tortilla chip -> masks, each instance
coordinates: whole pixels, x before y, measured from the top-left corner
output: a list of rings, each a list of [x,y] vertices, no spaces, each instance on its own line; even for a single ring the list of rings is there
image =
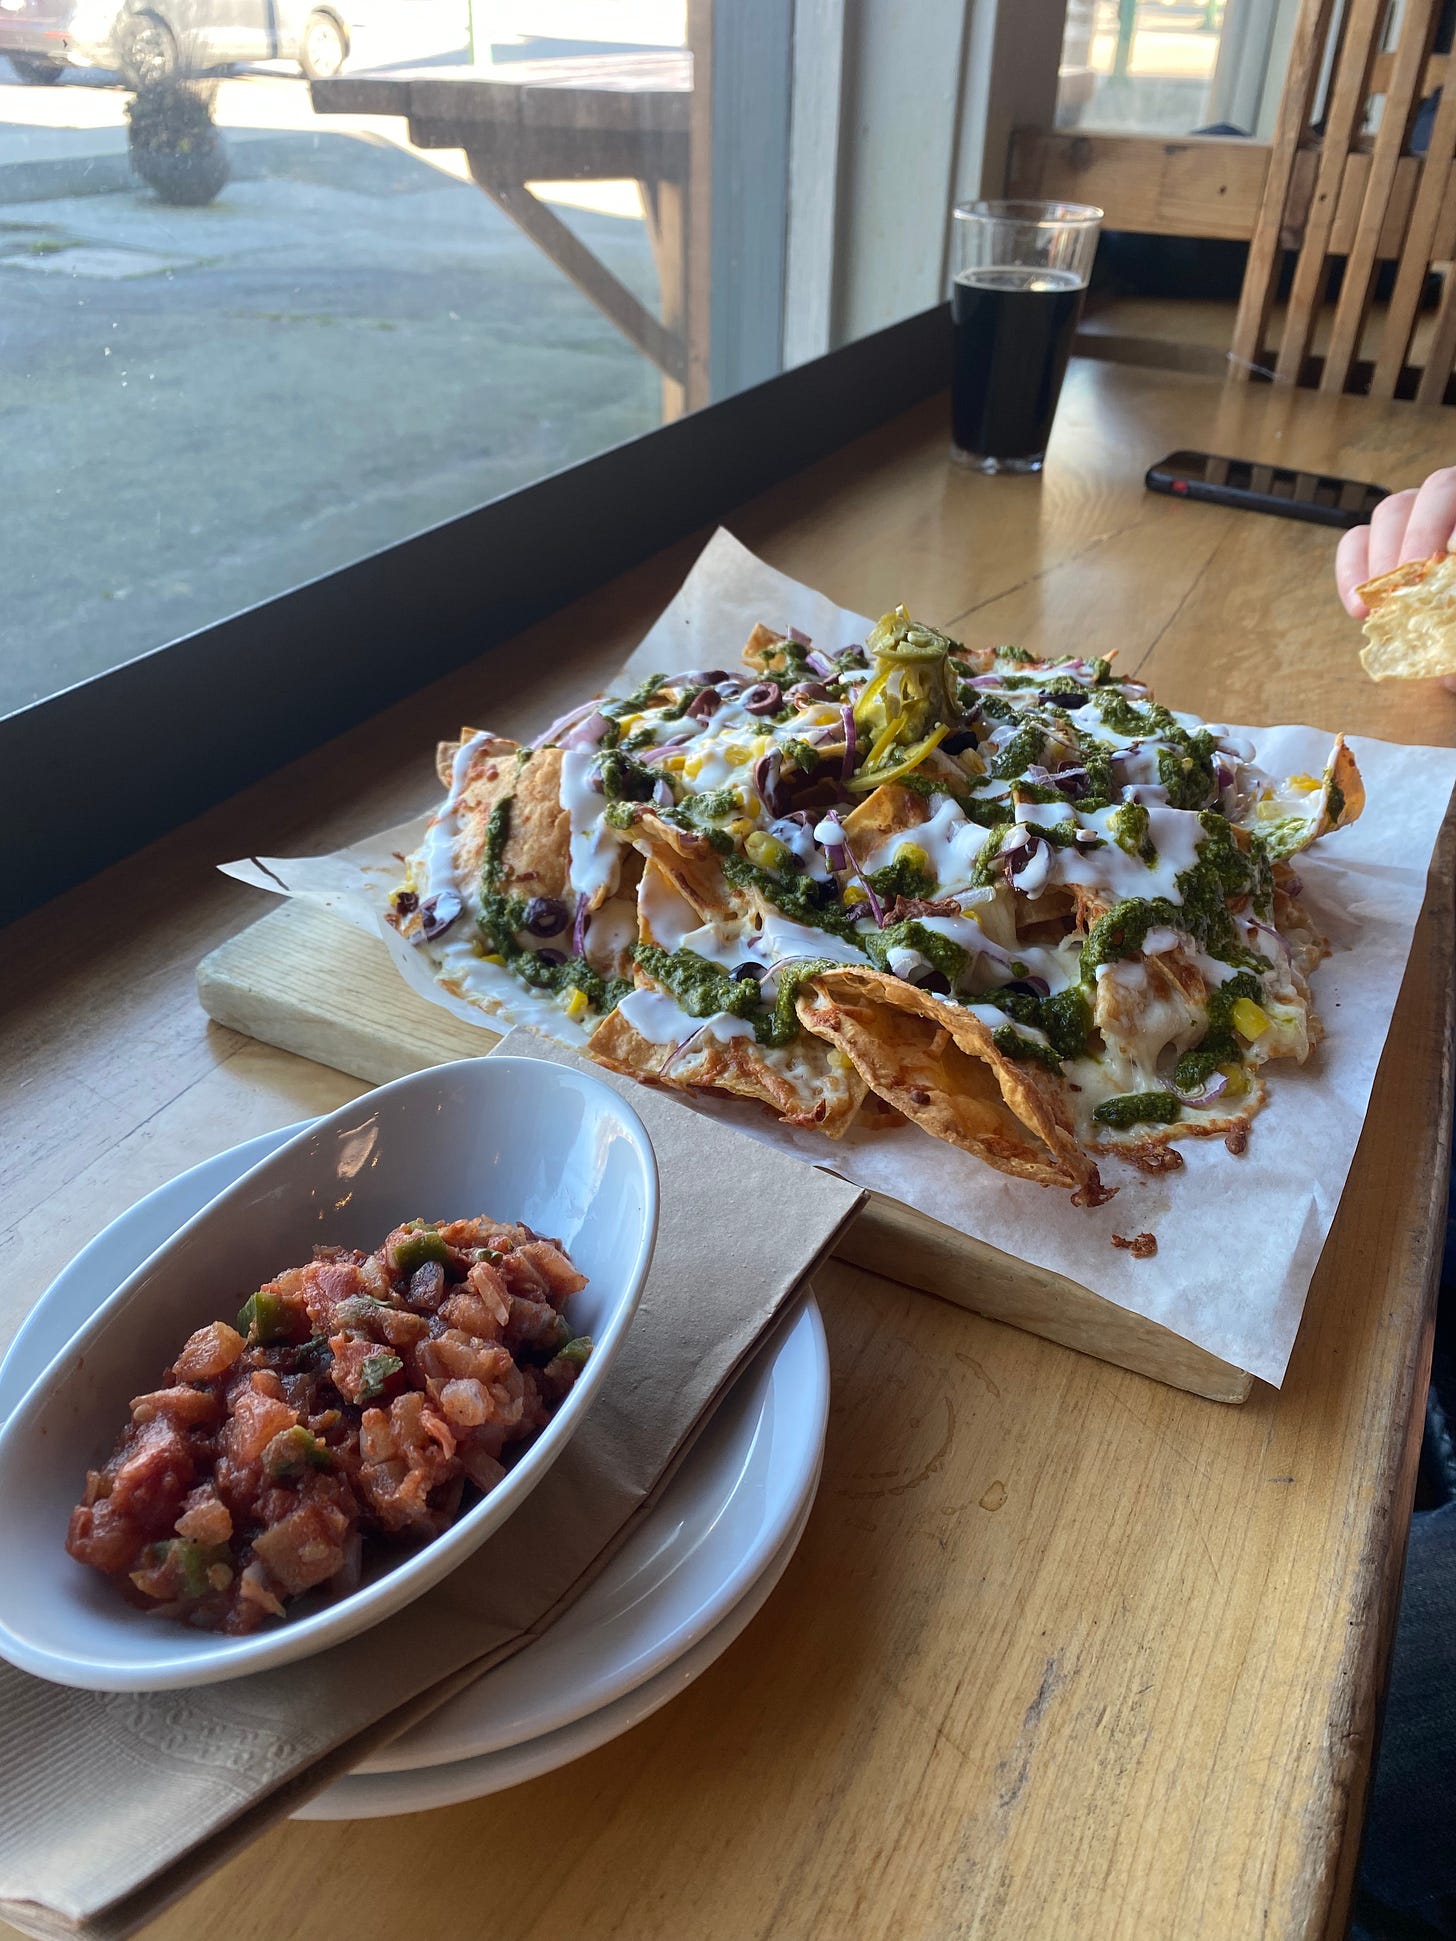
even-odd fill
[[[1361,663],[1374,680],[1393,678],[1417,679],[1456,674],[1456,554],[1442,552],[1422,561],[1407,563],[1356,588],[1357,594],[1370,610],[1364,626],[1368,644],[1361,650]]]
[[[930,813],[929,804],[919,792],[894,783],[885,783],[873,790],[844,817],[842,825],[849,841],[858,856],[866,855],[890,836],[910,830],[926,821]]]
[[[745,663],[759,673],[767,671],[777,650],[782,644],[786,636],[771,629],[759,621],[754,627],[743,650],[742,658]]]
[[[560,801],[561,751],[552,747],[539,751],[523,764],[517,761],[515,744],[492,739],[473,752],[458,812],[459,830],[452,855],[461,882],[477,882],[483,869],[490,814],[500,800],[511,799],[509,834],[501,855],[500,887],[509,894],[550,896],[574,902],[569,875],[570,852],[570,820]]]
[[[617,1009],[605,1018],[588,1041],[589,1054],[609,1068],[628,1076],[682,1090],[703,1089],[756,1101],[770,1107],[787,1124],[817,1130],[837,1140],[849,1129],[865,1096],[865,1083],[855,1067],[818,1038],[802,1032],[787,1048],[767,1049],[748,1036],[719,1040],[705,1032],[678,1046],[647,1041]]]
[[[1081,1187],[1096,1179],[1095,1166],[1077,1142],[1059,1080],[1034,1062],[1007,1059],[993,1044],[991,1032],[966,1009],[882,972],[837,967],[808,980],[797,1001],[801,1023],[845,1052],[877,1095],[937,1138],[971,1152],[1002,1172],[1050,1185]]]

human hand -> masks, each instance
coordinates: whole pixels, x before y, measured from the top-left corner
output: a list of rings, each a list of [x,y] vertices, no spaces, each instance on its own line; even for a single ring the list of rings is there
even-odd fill
[[[1338,545],[1335,560],[1335,578],[1341,601],[1354,619],[1363,620],[1369,612],[1355,588],[1407,562],[1427,559],[1437,552],[1456,551],[1456,470],[1455,466],[1434,471],[1419,488],[1394,493],[1377,505],[1369,525],[1346,530]],[[1456,693],[1456,676],[1446,676],[1442,684]]]

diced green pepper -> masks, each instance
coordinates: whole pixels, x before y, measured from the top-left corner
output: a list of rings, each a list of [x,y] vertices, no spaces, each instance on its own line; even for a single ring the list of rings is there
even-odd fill
[[[333,1467],[334,1458],[328,1447],[303,1424],[297,1424],[273,1437],[264,1454],[264,1469],[272,1480],[286,1480],[300,1475],[308,1468],[326,1470]]]
[[[422,1228],[401,1239],[393,1248],[396,1273],[409,1275],[428,1262],[434,1261],[444,1264],[448,1257],[447,1244],[437,1230]]]
[[[361,1403],[375,1400],[380,1396],[390,1378],[401,1371],[403,1364],[399,1356],[386,1350],[366,1356],[362,1364],[358,1398]]]
[[[287,1339],[291,1331],[291,1318],[283,1298],[272,1290],[265,1288],[257,1291],[245,1302],[237,1318],[237,1329],[246,1336],[248,1345],[268,1345]]]
[[[564,1361],[579,1370],[585,1366],[593,1351],[593,1343],[590,1337],[582,1335],[571,1339],[559,1350],[556,1358]]]
[[[219,1563],[231,1564],[231,1557],[227,1545],[204,1545],[190,1539],[174,1538],[149,1545],[146,1555],[148,1570],[158,1571],[169,1566],[174,1567],[180,1579],[179,1594],[187,1598],[199,1599],[214,1589],[208,1578],[208,1570]]]

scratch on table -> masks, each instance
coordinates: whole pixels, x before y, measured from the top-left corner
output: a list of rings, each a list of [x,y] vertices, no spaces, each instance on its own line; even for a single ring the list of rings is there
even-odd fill
[[[997,1764],[995,1775],[998,1787],[998,1807],[1005,1812],[1015,1806],[1029,1778],[1041,1722],[1052,1697],[1064,1682],[1060,1674],[1058,1657],[1054,1655],[1047,1660],[1037,1693],[1026,1710],[1016,1743],[1008,1757]]]

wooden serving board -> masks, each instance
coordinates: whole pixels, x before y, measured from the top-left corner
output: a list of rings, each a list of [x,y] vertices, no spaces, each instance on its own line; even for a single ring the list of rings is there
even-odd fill
[[[377,1084],[435,1063],[482,1054],[500,1039],[488,1026],[468,1023],[417,995],[399,978],[382,943],[318,909],[291,900],[210,953],[198,968],[200,1002],[212,1019],[239,1032]],[[855,1264],[1104,1360],[1215,1401],[1245,1401],[1254,1379],[1246,1372],[1080,1285],[961,1233],[893,1199],[875,1193],[837,1250]]]

